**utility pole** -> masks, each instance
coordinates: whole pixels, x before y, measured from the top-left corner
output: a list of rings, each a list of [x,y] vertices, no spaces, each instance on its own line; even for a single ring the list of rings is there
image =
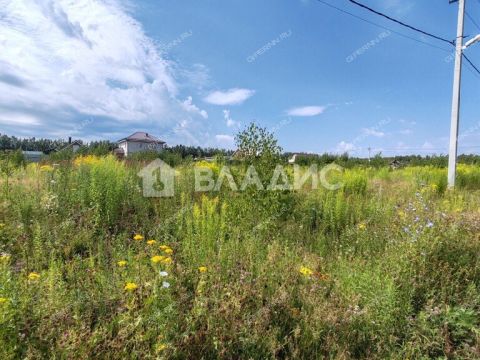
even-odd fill
[[[455,59],[455,68],[453,90],[450,139],[448,174],[448,187],[452,190],[455,186],[458,148],[458,133],[460,113],[461,80],[463,52],[464,19],[465,13],[465,0],[458,0],[459,7]],[[457,2],[451,0],[450,3]]]
[[[368,152],[369,156],[368,154],[368,160],[370,164],[371,161],[371,147],[368,147]]]

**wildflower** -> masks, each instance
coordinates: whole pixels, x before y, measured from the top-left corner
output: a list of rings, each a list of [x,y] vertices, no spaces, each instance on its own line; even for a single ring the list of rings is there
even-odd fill
[[[434,223],[430,221],[429,221],[426,226],[428,228],[432,228],[434,225]]]
[[[164,251],[164,252],[169,249],[172,249],[167,245],[163,245],[159,246],[160,250]]]
[[[170,283],[169,283],[165,281],[162,282],[162,287],[165,288],[169,288],[170,287]]]
[[[299,272],[303,275],[307,277],[313,274],[313,271],[310,269],[304,266],[302,266],[299,270]]]
[[[4,304],[8,302],[8,299],[6,298],[0,297],[0,304]]]
[[[9,254],[3,253],[0,256],[0,262],[8,262],[11,256]]]
[[[40,275],[39,274],[35,272],[31,272],[30,274],[29,272],[28,279],[34,281],[39,279],[40,277]]]
[[[151,258],[151,260],[153,263],[157,263],[162,262],[165,258],[165,256],[156,255]]]
[[[138,234],[136,234],[133,238],[134,240],[139,241],[143,240],[144,238],[142,235]]]
[[[100,159],[96,156],[92,155],[87,155],[89,156],[82,156],[78,157],[74,160],[74,164],[77,166],[84,165],[92,165],[100,163]]]
[[[159,274],[160,276],[164,277],[168,276],[168,272],[164,271],[160,271]]]
[[[358,225],[358,229],[362,231],[366,230],[367,226],[366,223],[363,222]]]
[[[167,349],[168,346],[166,344],[160,343],[162,344],[158,344],[157,347],[156,346],[158,352],[160,352],[166,349]]]
[[[156,240],[151,239],[147,241],[147,244],[150,245],[154,245],[156,242]]]
[[[163,264],[167,264],[167,265],[172,263],[173,261],[174,260],[170,257],[164,257],[164,259],[162,261]]]
[[[117,262],[118,266],[121,267],[125,267],[127,265],[127,261],[123,260],[121,260]]]
[[[40,167],[40,171],[45,172],[51,172],[55,169],[50,165],[43,165],[41,166]]]
[[[200,273],[204,273],[208,271],[206,270],[208,270],[206,266],[200,266],[198,269],[198,270]]]
[[[165,253],[169,255],[173,253],[173,250],[170,248],[163,250],[164,252]]]
[[[133,292],[134,291],[138,288],[137,284],[136,284],[132,282],[127,282],[124,288],[125,291]]]

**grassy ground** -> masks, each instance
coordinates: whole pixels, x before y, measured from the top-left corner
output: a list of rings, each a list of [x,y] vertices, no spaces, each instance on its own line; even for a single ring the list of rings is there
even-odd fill
[[[437,358],[478,359],[480,355],[480,167],[460,166],[458,191],[446,192],[446,170],[424,167],[400,169],[349,169],[340,177],[345,186],[335,191],[306,189],[294,192],[222,191],[203,194],[195,193],[192,164],[178,167],[175,197],[150,200],[142,196],[140,179],[136,176],[141,164],[119,162],[110,157],[85,157],[53,167],[30,165],[10,176],[8,189],[1,193],[0,210],[0,359],[78,358],[261,359],[352,359],[422,359]],[[233,175],[243,173],[240,165]]]

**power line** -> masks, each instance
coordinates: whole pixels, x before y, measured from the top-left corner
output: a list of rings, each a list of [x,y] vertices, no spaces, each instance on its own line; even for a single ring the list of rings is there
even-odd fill
[[[352,3],[378,15],[386,18],[389,20],[408,28],[433,38],[447,43],[455,47],[455,41],[450,41],[448,40],[419,29],[388,16],[354,0],[347,0]],[[360,17],[352,13],[335,6],[322,0],[316,0],[319,2],[336,10],[354,17],[362,21],[366,22],[370,24],[390,31],[399,35],[407,38],[441,50],[443,51],[450,52],[450,51],[423,41],[413,38],[383,26],[373,22]],[[464,57],[471,67],[480,75],[480,69],[476,66],[473,63],[466,55],[462,53]]]
[[[463,56],[468,63],[474,68],[476,72],[480,75],[480,71],[472,62],[463,52],[462,54]]]
[[[448,43],[452,45],[455,45],[455,41],[448,40],[425,31],[412,26],[402,22],[387,15],[371,8],[365,5],[354,0],[347,0],[354,4],[371,12],[378,15],[383,17],[391,21],[401,25],[415,31],[423,34],[432,38]]]
[[[437,49],[446,52],[450,53],[450,50],[443,48],[421,40],[412,37],[399,32],[392,29],[371,21],[363,18],[348,11],[340,8],[334,5],[322,0],[316,0],[320,3],[327,6],[340,12],[353,17],[364,22],[382,29],[387,30],[400,36],[405,38]]]
[[[478,29],[480,30],[480,26],[478,24],[474,19],[469,13],[469,12],[466,11],[466,14],[469,19],[477,28]]]

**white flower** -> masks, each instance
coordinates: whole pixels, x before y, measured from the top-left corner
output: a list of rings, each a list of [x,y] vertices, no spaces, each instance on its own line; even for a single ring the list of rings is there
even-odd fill
[[[169,283],[165,281],[162,283],[162,287],[165,288],[169,288],[170,287],[170,283]]]
[[[159,274],[160,276],[164,277],[168,276],[168,272],[164,271],[160,271]]]

